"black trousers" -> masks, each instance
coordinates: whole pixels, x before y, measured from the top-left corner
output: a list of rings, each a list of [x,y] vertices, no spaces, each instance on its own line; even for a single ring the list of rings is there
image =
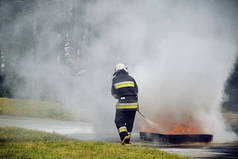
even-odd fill
[[[136,111],[130,111],[116,110],[115,121],[116,126],[118,130],[118,132],[120,136],[121,141],[123,140],[125,136],[130,136],[132,131],[135,117]],[[130,142],[130,138],[129,140],[126,141]]]

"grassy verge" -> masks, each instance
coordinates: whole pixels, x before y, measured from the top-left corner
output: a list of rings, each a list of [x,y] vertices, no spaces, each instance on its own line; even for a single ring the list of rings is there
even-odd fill
[[[20,158],[35,159],[82,159],[144,159],[185,159],[185,157],[181,157],[157,150],[146,148],[130,146],[122,146],[119,144],[108,143],[96,142],[83,142],[71,140],[64,137],[58,135],[35,131],[17,128],[10,128],[6,127],[4,128],[0,128],[0,158],[5,159],[16,159]]]
[[[71,118],[69,113],[62,109],[58,103],[54,103],[29,100],[10,99],[8,98],[0,98],[0,115],[6,115],[25,116],[29,117],[48,118],[59,119],[66,120],[70,120]]]
[[[70,139],[65,136],[62,136],[57,134],[38,131],[28,129],[13,127],[0,127],[0,143],[20,142],[43,142],[60,141],[69,141]]]

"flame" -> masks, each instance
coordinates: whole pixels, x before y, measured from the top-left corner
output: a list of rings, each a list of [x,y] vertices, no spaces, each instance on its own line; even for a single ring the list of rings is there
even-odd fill
[[[144,122],[141,126],[140,128],[140,132],[145,132],[152,133],[169,135],[190,134],[203,134],[205,133],[202,127],[202,123],[192,116],[189,114],[185,115],[184,116],[184,117],[180,119],[182,121],[177,121],[175,120],[177,119],[172,116],[167,116],[166,120],[165,120],[163,115],[158,115],[154,118],[151,119],[149,123],[146,119]]]
[[[163,132],[157,132],[155,129],[149,128],[145,126],[140,128],[140,132],[158,133],[163,134],[171,135],[188,134],[201,134],[203,133],[200,128],[199,126],[190,125],[182,123],[181,124],[170,126],[172,127],[171,130]]]
[[[153,133],[157,133],[154,129],[150,128],[146,129],[148,128],[143,127],[141,129],[140,127],[140,132],[146,132]]]
[[[200,129],[198,128],[200,127],[194,127],[181,123],[183,124],[175,125],[173,126],[173,130],[169,131],[168,133],[169,135],[178,134],[200,134],[202,133]]]

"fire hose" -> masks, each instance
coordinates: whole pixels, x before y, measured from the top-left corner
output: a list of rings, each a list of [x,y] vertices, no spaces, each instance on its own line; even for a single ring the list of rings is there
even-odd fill
[[[160,132],[161,133],[165,131],[161,128],[161,126],[160,128],[158,124],[152,121],[141,113],[138,109],[137,111],[145,121],[150,127],[151,128],[155,130]]]

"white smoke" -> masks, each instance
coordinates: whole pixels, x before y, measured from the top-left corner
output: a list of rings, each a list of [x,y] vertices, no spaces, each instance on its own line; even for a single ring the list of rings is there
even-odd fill
[[[122,62],[128,65],[129,71],[138,83],[140,108],[146,115],[156,120],[173,124],[188,122],[192,119],[200,124],[205,133],[213,133],[215,142],[222,142],[233,141],[235,137],[234,133],[228,131],[221,114],[221,107],[224,85],[234,64],[237,51],[237,38],[236,29],[238,25],[234,20],[235,15],[231,4],[212,1],[177,1],[173,0],[127,1],[111,1],[105,0],[84,2],[80,2],[84,8],[77,20],[82,22],[74,26],[71,31],[75,36],[74,41],[80,41],[82,37],[78,34],[90,28],[94,34],[88,35],[91,40],[84,49],[83,56],[81,62],[87,72],[78,78],[71,77],[67,67],[58,64],[52,60],[47,60],[47,54],[53,56],[59,51],[57,47],[63,38],[55,29],[55,25],[67,21],[67,17],[64,13],[66,7],[61,7],[67,4],[69,9],[75,1],[62,1],[60,6],[50,6],[37,8],[31,18],[40,18],[45,24],[40,33],[36,35],[38,41],[34,56],[22,61],[23,69],[18,73],[26,79],[26,88],[21,87],[15,92],[16,96],[32,95],[40,99],[42,89],[49,89],[47,96],[54,96],[78,118],[85,118],[95,123],[95,130],[101,133],[105,128],[117,133],[113,122],[115,110],[114,106],[115,102],[110,94],[112,74],[115,64]],[[50,9],[53,21],[45,21],[45,15],[49,19],[47,13]],[[17,23],[23,23],[20,18]],[[43,82],[45,86],[41,87]]]
[[[175,4],[175,1],[165,2],[166,1],[134,2],[129,3],[121,2],[115,2],[109,3],[104,1],[100,1],[95,8],[89,8],[93,18],[89,18],[90,22],[97,26],[102,26],[101,35],[100,39],[95,43],[94,48],[96,46],[95,52],[100,52],[100,56],[106,59],[115,60],[119,59],[128,63],[136,74],[136,79],[138,80],[140,91],[139,95],[141,108],[145,113],[155,119],[159,119],[157,123],[166,123],[175,124],[193,122],[198,124],[205,133],[213,133],[215,142],[233,141],[235,137],[234,133],[228,132],[221,113],[221,105],[223,94],[224,85],[235,60],[237,52],[236,35],[234,35],[235,29],[224,24],[228,24],[232,23],[233,16],[219,14],[222,7],[215,3],[201,2],[197,3],[193,2],[187,3],[184,1]],[[116,57],[111,57],[111,54]],[[99,8],[103,10],[103,13]]]
[[[145,109],[147,107],[152,109],[152,116],[160,122],[169,124],[170,126],[176,124],[185,123],[189,124],[198,123],[206,133],[210,133],[214,135],[214,141],[219,142],[230,141],[234,140],[234,134],[229,135],[225,130],[225,126],[221,114],[221,105],[223,94],[224,84],[232,67],[230,61],[234,61],[235,57],[236,48],[229,43],[222,43],[215,39],[203,39],[191,37],[184,37],[180,36],[179,39],[174,38],[161,44],[161,49],[158,63],[153,66],[159,70],[155,73],[152,73],[148,67],[147,72],[149,73],[143,73],[140,78],[142,85],[142,89],[147,92],[142,93],[143,99],[141,102],[144,106],[144,110],[150,114],[149,109]],[[147,80],[143,80],[145,76]]]

